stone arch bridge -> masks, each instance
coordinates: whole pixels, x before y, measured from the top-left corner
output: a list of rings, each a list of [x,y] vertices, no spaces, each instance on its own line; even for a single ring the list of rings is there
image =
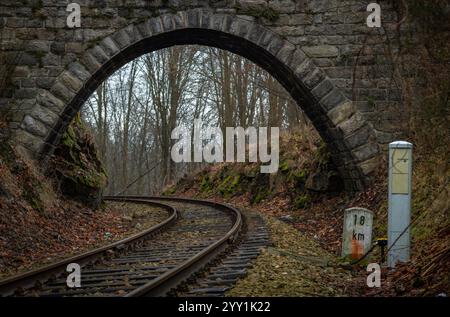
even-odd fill
[[[23,0],[0,0],[1,53],[9,57],[9,79],[2,89],[0,108],[8,109],[8,118],[14,141],[18,149],[35,159],[43,160],[51,153],[68,125],[85,101],[101,82],[121,66],[144,53],[174,45],[187,44],[200,44],[218,47],[241,55],[260,65],[278,79],[308,116],[332,152],[332,156],[349,190],[363,189],[378,166],[382,147],[396,136],[397,120],[389,110],[399,106],[399,92],[386,84],[390,75],[389,65],[379,64],[384,49],[376,44],[366,45],[366,39],[380,31],[366,26],[368,1],[281,0],[217,1],[189,0],[185,1],[117,0]],[[81,5],[81,28],[69,28],[66,24],[67,6],[72,1]],[[382,2],[384,28],[395,25],[396,15],[388,3]],[[359,59],[361,66],[355,66]]]

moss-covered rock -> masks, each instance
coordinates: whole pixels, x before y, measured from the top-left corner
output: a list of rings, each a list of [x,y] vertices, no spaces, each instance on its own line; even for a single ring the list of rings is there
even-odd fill
[[[257,204],[264,200],[264,199],[268,198],[271,193],[270,189],[266,188],[261,188],[252,196],[251,203],[253,204]]]
[[[289,162],[286,160],[285,160],[280,163],[279,170],[284,173],[285,173],[289,171]]]
[[[212,190],[213,186],[211,179],[209,175],[204,175],[201,180],[200,187],[200,191],[204,193],[206,192],[210,192]]]
[[[272,8],[268,7],[253,6],[247,7],[238,7],[240,6],[236,7],[238,14],[251,16],[256,18],[259,19],[265,19],[271,22],[274,22],[278,20],[280,16],[280,13]]]
[[[250,188],[251,200],[251,204],[256,204],[269,197],[271,194],[273,190],[273,186],[271,186],[270,178],[270,174],[258,174],[253,181]]]
[[[301,190],[305,189],[304,188],[305,183],[308,176],[308,171],[303,169],[298,169],[300,170],[295,170],[290,172],[287,179],[288,182],[293,184],[294,188]]]
[[[55,151],[51,161],[52,167],[58,182],[58,187],[62,194],[74,199],[82,202],[89,206],[96,208],[100,206],[103,191],[107,184],[107,174],[100,159],[95,145],[90,134],[79,118],[77,118],[71,123],[66,132],[62,137],[59,145]]]
[[[238,175],[230,175],[226,176],[222,183],[219,184],[218,191],[223,197],[229,197],[236,193],[238,190],[240,182],[241,177],[238,173]]]
[[[303,193],[303,194],[298,196],[294,201],[294,206],[298,209],[302,209],[308,207],[309,203],[310,205],[311,200],[310,195],[309,197],[308,193]]]

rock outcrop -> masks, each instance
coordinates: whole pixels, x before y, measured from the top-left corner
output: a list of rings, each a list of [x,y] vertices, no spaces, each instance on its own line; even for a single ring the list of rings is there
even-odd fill
[[[91,207],[96,208],[100,205],[103,191],[107,184],[107,175],[99,156],[95,144],[83,123],[77,117],[62,137],[60,143],[50,161],[51,167],[48,171],[54,175],[58,181],[58,187],[62,194],[79,201]]]

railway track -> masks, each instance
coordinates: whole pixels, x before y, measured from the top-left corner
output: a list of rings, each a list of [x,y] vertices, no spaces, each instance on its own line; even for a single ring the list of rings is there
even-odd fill
[[[253,265],[253,260],[258,257],[263,249],[270,245],[270,237],[264,220],[259,213],[252,211],[243,211],[245,226],[238,242],[227,252],[211,263],[203,270],[194,276],[187,282],[182,284],[171,292],[173,296],[184,297],[222,297],[226,296],[226,292],[230,290],[240,278],[246,276],[248,271]]]
[[[56,263],[51,265],[0,281],[0,296],[37,296],[44,297],[67,296],[123,296],[127,297],[144,296],[164,296],[172,289],[188,279],[193,273],[197,272],[238,238],[242,225],[242,216],[239,211],[227,205],[206,201],[181,198],[120,196],[121,197],[105,197],[106,200],[147,204],[165,209],[168,213],[168,217],[160,223],[146,230],[120,241]],[[81,267],[81,288],[68,288],[66,280],[68,274],[65,269],[69,263],[78,263]]]

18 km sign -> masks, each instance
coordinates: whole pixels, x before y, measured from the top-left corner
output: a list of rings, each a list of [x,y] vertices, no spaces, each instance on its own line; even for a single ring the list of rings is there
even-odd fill
[[[364,208],[356,208],[350,208],[345,210],[344,219],[342,254],[343,257],[350,255],[352,259],[358,259],[370,249],[372,240],[373,213],[371,211]]]

